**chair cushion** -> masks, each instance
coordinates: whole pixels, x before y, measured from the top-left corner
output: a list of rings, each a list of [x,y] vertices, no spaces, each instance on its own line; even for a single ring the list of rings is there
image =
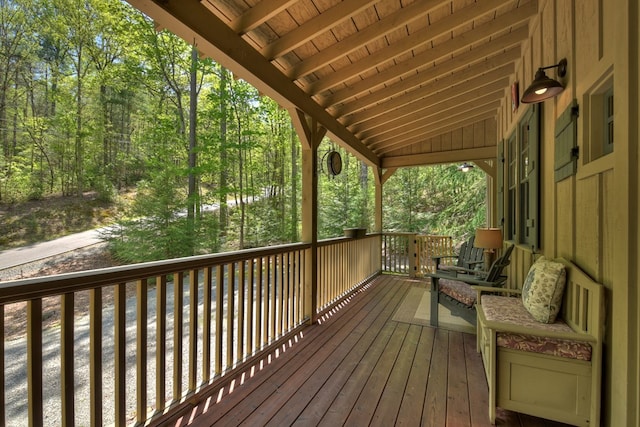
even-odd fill
[[[476,291],[471,288],[471,286],[466,283],[455,280],[440,278],[439,281],[439,291],[468,306],[473,307],[476,301],[477,295]]]
[[[532,265],[528,273],[522,289],[522,301],[524,306],[537,321],[545,323],[553,323],[560,309],[561,304],[566,281],[566,272],[563,264],[541,257]]]
[[[505,348],[551,355],[555,356],[590,361],[592,349],[589,344],[581,341],[568,340],[521,334],[500,332],[496,334],[496,346]],[[553,323],[542,323],[538,321],[524,308],[521,299],[494,295],[482,295],[481,300],[481,307],[487,320],[523,326],[534,330],[561,332],[574,332],[562,319],[558,319]]]

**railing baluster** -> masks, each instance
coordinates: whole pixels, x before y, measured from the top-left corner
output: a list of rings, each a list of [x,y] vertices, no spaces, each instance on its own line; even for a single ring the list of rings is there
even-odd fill
[[[126,283],[121,283],[115,286],[114,293],[114,359],[115,387],[115,425],[119,427],[126,427],[126,329]]]
[[[190,393],[195,390],[197,386],[197,357],[198,327],[197,323],[198,319],[198,269],[191,269],[189,273],[189,362],[188,389]]]
[[[103,415],[102,411],[103,401],[102,397],[103,393],[103,381],[102,376],[103,372],[102,359],[102,352],[103,348],[102,343],[103,336],[102,331],[103,324],[102,317],[102,288],[94,288],[90,290],[90,357],[89,375],[90,379],[90,425],[95,426],[103,425]]]
[[[148,327],[147,325],[148,311],[147,282],[145,278],[137,281],[137,314],[137,328],[136,341],[137,345],[136,364],[137,374],[136,378],[137,382],[136,399],[137,403],[136,412],[136,416],[138,423],[144,423],[147,417],[147,343]]]
[[[277,276],[276,255],[269,256],[269,265],[271,269],[271,273],[269,277],[270,302],[270,309],[269,340],[273,340],[277,337],[275,328],[276,320],[276,300],[277,280]]]
[[[211,314],[212,304],[211,300],[212,296],[212,267],[208,266],[204,270],[203,299],[203,346],[202,369],[203,382],[208,382],[211,378],[211,330],[212,312]]]
[[[257,308],[256,323],[256,346],[259,350],[266,341],[266,323],[264,319],[269,316],[264,303],[267,299],[267,291],[264,285],[264,268],[263,257],[259,257],[257,260],[257,267],[256,267],[258,275],[257,280],[257,286],[256,295],[257,299],[256,304]]]
[[[166,287],[167,283],[167,279],[166,275],[161,275],[156,278],[156,397],[156,410],[161,411],[165,409],[166,401],[166,344],[167,324],[166,320],[167,316],[167,292]]]
[[[0,375],[0,425],[7,425],[5,405],[6,405],[5,394],[6,390],[5,371],[5,306],[0,304]]]
[[[222,371],[223,351],[223,299],[224,277],[223,265],[218,265],[216,269],[216,306],[215,317],[216,321],[215,342],[215,374],[216,376],[220,375]]]
[[[183,276],[182,272],[177,272],[173,274],[174,292],[174,314],[173,337],[173,400],[178,401],[182,395],[183,350],[183,307],[184,303],[183,292]]]
[[[61,415],[62,421],[62,425],[69,426],[74,424],[75,415],[74,410],[74,403],[75,397],[74,388],[74,293],[66,293],[61,296],[61,342],[60,357],[61,379],[61,402],[62,410]]]
[[[227,317],[226,319],[227,335],[226,352],[227,350],[226,370],[230,368],[234,365],[234,334],[235,336],[234,325],[235,309],[234,305],[235,277],[235,271],[234,264],[236,264],[232,262],[227,265],[227,276],[228,274],[227,283],[228,283],[227,290]]]
[[[237,325],[236,336],[236,356],[237,360],[241,360],[244,355],[244,337],[245,331],[244,327],[245,315],[245,261],[238,261],[238,275],[237,284],[238,304]]]
[[[247,311],[247,319],[246,323],[247,327],[246,336],[247,354],[250,355],[254,353],[254,336],[255,332],[254,325],[254,314],[256,306],[256,302],[258,299],[255,295],[255,261],[253,258],[248,261],[247,269],[248,267],[248,291],[247,304],[248,302]]]
[[[274,269],[276,272],[274,284],[277,290],[276,311],[277,309],[276,326],[276,332],[275,337],[278,337],[282,335],[283,313],[284,304],[283,295],[283,290],[284,286],[283,281],[283,257],[280,253],[275,259],[276,265]]]
[[[29,423],[30,427],[43,426],[43,384],[42,353],[42,298],[37,298],[27,301],[27,341],[28,387],[29,417]]]

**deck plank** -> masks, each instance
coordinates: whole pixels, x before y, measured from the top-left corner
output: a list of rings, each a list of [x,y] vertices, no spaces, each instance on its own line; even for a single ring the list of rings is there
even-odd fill
[[[467,371],[467,382],[469,398],[469,404],[470,418],[473,427],[491,427],[488,417],[488,386],[482,364],[481,355],[477,352],[476,345],[476,338],[474,335],[464,334],[464,346]]]
[[[354,334],[344,346],[346,351],[339,352],[341,357],[333,357],[327,360],[321,368],[313,372],[308,382],[304,384],[288,402],[286,414],[274,417],[269,424],[279,426],[294,423],[301,425],[313,425],[317,424],[335,399],[347,380],[360,363],[363,357],[370,349],[372,342],[378,337],[383,340],[388,340],[393,332],[393,328],[383,329],[390,314],[394,312],[397,307],[397,299],[386,301],[381,311],[370,311],[367,322],[362,321],[359,326],[362,332],[361,334]],[[292,419],[295,414],[299,414],[297,419]]]
[[[395,426],[416,426],[416,420],[420,420],[422,416],[423,405],[425,400],[426,390],[425,378],[429,376],[436,329],[423,327],[421,333],[411,371],[408,380],[406,389],[402,397],[402,401],[396,421]]]
[[[384,349],[381,356],[371,371],[367,372],[368,377],[355,404],[346,420],[345,424],[351,426],[370,425],[374,413],[376,409],[376,404],[384,391],[386,384],[398,357],[403,343],[408,332],[410,325],[406,323],[398,323],[394,332]]]
[[[250,424],[256,421],[269,419],[269,425],[279,426],[291,424],[308,404],[311,397],[321,388],[328,377],[336,370],[336,366],[346,357],[368,330],[378,330],[384,324],[385,312],[395,310],[397,296],[390,293],[391,300],[384,300],[368,310],[362,310],[359,317],[354,320],[352,326],[355,326],[346,337],[335,335],[332,340],[324,344],[302,368],[290,375],[282,385],[276,398],[271,398],[268,407],[264,406],[251,417],[245,420]],[[286,405],[286,411],[281,411],[281,408]],[[378,322],[376,327],[371,327]]]
[[[422,422],[422,426],[444,426],[446,422],[447,388],[448,363],[447,365],[448,356],[449,332],[439,328],[436,333],[430,371],[427,380],[427,390],[423,407]]]
[[[318,324],[305,328],[294,344],[282,349],[277,357],[259,366],[230,392],[228,388],[177,421],[174,426],[216,426],[259,425],[282,426],[286,425],[307,426],[369,425],[374,426],[460,426],[489,427],[488,412],[488,390],[480,355],[475,350],[475,335],[393,320],[396,311],[412,286],[423,286],[418,282],[398,276],[380,276],[366,289],[354,295],[342,308],[322,317]],[[557,423],[498,409],[496,426],[564,426]]]
[[[403,396],[406,390],[409,375],[416,356],[416,351],[420,339],[422,327],[415,325],[411,325],[406,335],[398,356],[388,380],[386,384],[382,386],[382,394],[379,402],[370,424],[374,426],[386,426],[395,425],[397,416],[401,405]]]
[[[447,383],[447,425],[453,425],[462,427],[466,426],[470,426],[469,399],[468,393],[467,370],[463,338],[462,333],[456,332],[451,332],[449,336],[449,365]]]
[[[278,384],[272,379],[285,372],[289,372],[293,365],[289,365],[290,361],[298,365],[302,362],[301,355],[312,353],[339,332],[339,326],[345,322],[355,326],[356,315],[361,315],[380,299],[384,301],[384,295],[391,294],[392,287],[378,286],[370,292],[362,292],[354,296],[350,302],[352,310],[341,310],[330,316],[325,316],[322,324],[317,324],[305,329],[303,333],[304,337],[297,342],[295,352],[287,351],[269,365],[261,369],[260,375],[255,375],[219,402],[207,408],[206,415],[199,412],[193,421],[184,419],[179,425],[201,426],[210,426],[216,423],[220,425],[230,425],[242,415],[246,416],[255,410],[257,406],[272,396]],[[309,351],[308,346],[315,346]],[[339,325],[333,329],[331,325]]]

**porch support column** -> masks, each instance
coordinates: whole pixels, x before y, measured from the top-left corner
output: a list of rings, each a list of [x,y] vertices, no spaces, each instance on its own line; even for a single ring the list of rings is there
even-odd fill
[[[317,149],[326,134],[327,130],[314,119],[298,109],[289,112],[295,128],[301,141],[302,151],[302,242],[312,244],[305,257],[305,270],[304,284],[305,290],[304,315],[309,319],[309,323],[315,323],[317,316],[316,308],[318,299],[317,278],[317,223],[318,201]]]
[[[382,219],[383,217],[382,206],[383,186],[386,181],[394,174],[397,168],[389,168],[383,171],[383,169],[379,167],[374,169],[375,173],[375,232],[383,232],[383,223]]]
[[[382,170],[380,167],[374,167],[373,169],[375,180],[375,196],[374,219],[374,232],[382,232],[382,197],[383,193]]]

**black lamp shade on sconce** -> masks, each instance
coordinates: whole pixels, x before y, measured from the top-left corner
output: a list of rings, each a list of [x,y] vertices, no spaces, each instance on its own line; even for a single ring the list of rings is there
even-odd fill
[[[474,165],[466,162],[465,161],[462,165],[458,166],[458,170],[462,171],[463,172],[467,172],[474,168]]]
[[[558,76],[563,78],[566,74],[567,61],[564,59],[557,64],[552,66],[539,68],[532,83],[525,91],[521,99],[521,103],[537,103],[556,96],[564,90],[564,86],[558,81],[547,76],[544,70],[551,68],[558,68]]]

